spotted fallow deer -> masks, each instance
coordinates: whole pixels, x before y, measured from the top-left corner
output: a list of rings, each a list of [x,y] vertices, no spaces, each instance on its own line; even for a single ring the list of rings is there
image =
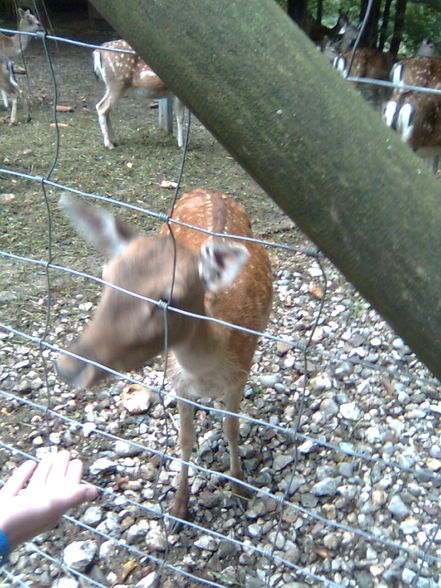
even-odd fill
[[[334,59],[334,67],[345,77],[368,78],[382,80],[388,80],[394,59],[391,53],[372,48],[364,48],[353,51],[351,48]],[[372,84],[361,82],[352,82],[354,86],[366,100],[372,104],[375,108],[380,110],[383,103],[387,98],[389,93],[388,89],[379,85]]]
[[[109,118],[111,107],[130,89],[142,90],[143,94],[150,100],[174,97],[174,104],[177,128],[177,142],[179,147],[183,147],[183,123],[185,112],[185,106],[169,89],[142,58],[136,54],[125,52],[134,50],[125,40],[118,40],[102,44],[100,49],[93,50],[94,71],[105,85],[105,94],[96,105],[99,123],[103,135],[104,145],[111,150],[117,145]]]
[[[390,99],[386,104],[383,115],[387,125],[395,129],[399,134],[402,140],[421,157],[428,160],[429,166],[435,174],[438,167],[439,158],[441,154],[441,94],[428,93],[403,87],[404,86],[431,88],[441,91],[441,57],[431,56],[416,56],[396,63],[391,73],[391,78],[396,87]]]
[[[19,8],[19,18],[17,31],[20,31],[14,35],[9,36],[0,32],[0,55],[10,60],[14,61],[27,47],[32,37],[29,35],[22,35],[19,33],[33,33],[43,29],[40,22],[28,9],[26,10]]]
[[[170,304],[170,309],[105,286],[97,310],[71,351],[87,360],[92,360],[110,368],[128,370],[140,367],[163,351],[166,339],[170,355],[168,375],[178,396],[185,399],[222,398],[227,410],[233,413],[238,411],[257,342],[257,336],[206,319],[214,318],[259,332],[266,328],[272,297],[271,265],[264,247],[258,243],[217,237],[209,238],[203,232],[178,224],[164,225],[158,236],[137,236],[134,231],[103,210],[90,207],[68,197],[62,197],[60,204],[79,232],[112,259],[103,269],[103,278],[110,283],[159,302]],[[213,190],[196,189],[182,196],[173,211],[173,220],[218,233],[252,237],[250,222],[243,208],[228,196]],[[59,376],[73,386],[82,389],[90,387],[100,381],[106,374],[96,366],[61,353],[57,365]],[[189,462],[195,438],[192,405],[179,400],[180,426],[179,436],[182,460]],[[229,444],[231,475],[238,480],[243,479],[238,449],[238,418],[226,415],[224,422],[224,431]],[[182,463],[179,483],[172,514],[182,518],[187,515],[188,495],[188,466]],[[238,482],[233,485],[234,491],[245,496],[244,487]]]
[[[428,164],[433,173],[437,172],[441,150],[441,95],[428,94],[414,91],[401,92],[397,99],[389,102],[386,106],[384,116],[386,123],[397,131],[404,142],[418,155],[424,159],[428,159]]]
[[[14,76],[13,67],[13,62],[0,55],[0,90],[6,110],[9,105],[9,98],[11,101],[11,111],[9,124],[12,125],[17,122],[17,105],[18,97],[20,93],[19,88]]]

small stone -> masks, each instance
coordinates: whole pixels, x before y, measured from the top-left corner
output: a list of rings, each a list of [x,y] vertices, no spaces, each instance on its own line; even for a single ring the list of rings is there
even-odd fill
[[[262,534],[262,527],[261,525],[256,523],[257,524],[252,524],[248,526],[248,534],[252,537],[260,537]]]
[[[66,547],[63,553],[63,560],[66,565],[73,568],[74,570],[82,572],[88,567],[93,560],[98,550],[98,544],[90,539],[85,541],[77,541],[70,544]]]
[[[399,495],[394,495],[391,499],[388,506],[388,510],[399,520],[403,519],[407,516],[409,512],[408,508]]]
[[[135,586],[135,588],[153,588],[158,585],[157,584],[157,578],[158,574],[155,570],[140,580]]]
[[[124,441],[119,440],[115,442],[114,450],[117,457],[132,457],[138,455],[143,452],[142,448],[131,444]]]
[[[274,458],[273,463],[273,467],[275,471],[280,471],[295,461],[295,456],[293,455],[278,455]]]
[[[261,385],[267,388],[271,388],[275,386],[275,385],[280,379],[280,378],[279,374],[272,374],[268,375],[264,375],[260,376],[259,381]]]
[[[353,474],[353,464],[351,463],[345,462],[341,462],[338,467],[338,471],[340,475],[346,478],[350,478]]]
[[[320,412],[324,415],[326,419],[332,418],[332,417],[337,415],[339,411],[339,408],[337,404],[333,399],[329,398],[325,399],[324,399],[320,405]]]
[[[310,380],[311,391],[315,392],[319,392],[331,389],[332,385],[332,381],[326,374],[322,374],[315,377]]]
[[[441,460],[436,458],[431,457],[426,460],[426,466],[429,470],[434,471],[438,471],[441,467]]]
[[[91,475],[96,475],[116,470],[117,464],[113,461],[105,457],[97,459],[91,466],[89,470]]]
[[[377,506],[382,506],[386,503],[387,499],[387,493],[383,490],[379,489],[381,490],[374,490],[372,493],[372,502]]]
[[[101,508],[97,506],[91,505],[93,506],[88,507],[81,518],[82,522],[92,527],[95,527],[102,520],[103,516],[103,512]]]
[[[285,538],[282,533],[281,533],[277,531],[274,531],[270,533],[268,538],[272,545],[273,544],[277,549],[281,550],[284,548],[285,544]]]
[[[321,480],[312,486],[311,493],[315,496],[333,496],[336,494],[339,481],[338,478],[328,477]]]
[[[340,414],[346,419],[355,421],[359,419],[361,415],[360,409],[355,402],[345,403],[340,405]]]
[[[146,544],[148,548],[153,550],[160,551],[165,551],[167,544],[167,539],[165,534],[162,529],[158,528],[152,528],[146,535]]]
[[[420,529],[418,521],[414,518],[408,518],[406,519],[400,523],[400,529],[405,535],[418,533]]]
[[[404,568],[401,576],[404,583],[408,585],[412,585],[416,574],[415,572],[407,568]]]
[[[74,578],[70,577],[65,577],[65,576],[56,580],[52,583],[53,588],[78,588],[80,585]]]
[[[128,529],[126,539],[128,544],[134,543],[143,538],[147,533],[150,527],[149,523],[146,519],[142,519],[137,523],[133,525]]]
[[[111,540],[107,540],[102,543],[99,548],[99,557],[102,559],[106,559],[111,558],[115,556],[118,550],[118,544]]]
[[[204,535],[194,542],[194,546],[198,547],[200,549],[208,551],[214,552],[217,550],[218,546],[218,540],[217,540],[213,537],[208,535]]]

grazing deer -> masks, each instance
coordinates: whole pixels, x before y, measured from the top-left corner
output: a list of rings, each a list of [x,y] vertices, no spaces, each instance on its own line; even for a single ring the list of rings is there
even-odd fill
[[[11,99],[11,111],[9,124],[12,125],[17,122],[17,103],[20,92],[18,85],[14,76],[13,67],[13,62],[0,55],[0,89],[5,107],[7,110],[9,105],[9,99]]]
[[[18,30],[19,32],[14,35],[10,36],[0,33],[0,55],[8,59],[13,61],[20,55],[22,51],[25,51],[32,37],[29,35],[21,35],[20,32],[33,33],[43,29],[39,20],[31,13],[29,9],[25,10],[19,9],[19,15]]]
[[[142,59],[136,54],[105,50],[109,49],[117,49],[127,51],[132,51],[131,46],[123,39],[102,44],[102,49],[94,50],[93,54],[95,74],[104,82],[106,89],[104,95],[96,105],[99,123],[103,135],[104,145],[111,150],[117,145],[111,125],[109,115],[113,104],[128,90],[132,88],[142,90],[149,100],[174,97],[172,93],[164,83]],[[179,147],[183,147],[183,122],[185,111],[185,105],[175,96],[174,103],[177,127],[177,142]]]
[[[392,54],[377,49],[369,48],[361,48],[363,49],[348,50],[334,59],[334,67],[345,77],[372,78],[382,80],[388,80],[393,62],[393,58]],[[380,109],[382,104],[387,98],[389,91],[387,88],[377,85],[365,83],[351,82],[365,99],[378,109]]]
[[[109,367],[127,370],[138,368],[163,351],[166,339],[170,351],[169,376],[178,396],[189,399],[206,398],[223,398],[227,410],[237,414],[257,342],[257,336],[219,324],[177,312],[173,309],[218,319],[257,331],[265,330],[270,310],[272,295],[271,267],[266,251],[259,243],[208,237],[200,231],[182,225],[164,225],[157,236],[137,236],[134,231],[103,210],[90,207],[68,197],[62,197],[60,204],[80,233],[112,258],[102,272],[106,281],[157,301],[170,302],[171,310],[105,286],[96,313],[72,349],[76,354]],[[224,194],[213,190],[196,189],[182,196],[173,210],[173,219],[214,232],[252,237],[250,222],[243,208]],[[60,377],[77,388],[88,388],[105,376],[105,372],[95,366],[65,355],[60,355],[57,366]],[[195,438],[192,406],[179,400],[181,458],[189,462]],[[224,429],[229,445],[231,475],[238,480],[242,480],[242,470],[238,451],[238,417],[225,416]],[[182,464],[173,513],[182,518],[187,515],[188,495],[188,465]],[[235,491],[244,496],[244,489],[239,482],[232,485]]]

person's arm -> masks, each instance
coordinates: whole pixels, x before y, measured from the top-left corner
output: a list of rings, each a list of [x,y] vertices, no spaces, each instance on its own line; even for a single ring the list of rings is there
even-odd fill
[[[70,452],[63,450],[55,454],[49,454],[43,457],[40,463],[29,460],[19,466],[0,490],[0,560],[6,561],[10,551],[22,542],[28,540],[45,531],[49,530],[55,526],[62,515],[69,509],[86,501],[93,500],[97,494],[97,489],[89,484],[82,484],[81,480],[83,469],[82,462],[78,459],[71,460]]]

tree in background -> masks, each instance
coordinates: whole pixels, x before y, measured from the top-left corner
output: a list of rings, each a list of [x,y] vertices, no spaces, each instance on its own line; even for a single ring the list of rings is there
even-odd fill
[[[395,56],[400,51],[403,57],[413,53],[424,37],[431,36],[437,38],[441,29],[441,0],[373,0],[363,34],[360,40],[359,47],[376,47],[382,50],[390,50]],[[284,1],[278,0],[288,13],[305,32],[309,33],[312,26],[324,25],[330,27],[334,26],[337,21],[340,11],[347,12],[353,25],[363,21],[369,4],[369,0],[360,0],[357,4],[353,2],[336,0],[288,0]]]

